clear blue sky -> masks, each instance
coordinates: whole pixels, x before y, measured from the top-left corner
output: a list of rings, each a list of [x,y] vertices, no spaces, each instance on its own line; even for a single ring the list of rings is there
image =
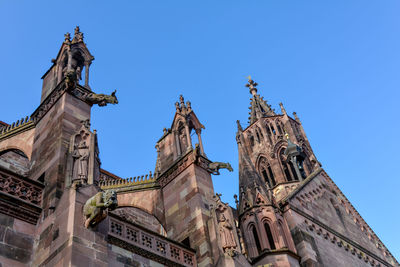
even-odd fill
[[[205,151],[211,160],[231,162],[236,171],[213,177],[215,191],[223,194],[223,200],[233,204],[233,196],[238,190],[238,166],[235,136],[237,118],[246,126],[250,94],[244,85],[249,74],[259,83],[259,91],[277,111],[282,100],[288,112],[296,111],[299,115],[315,153],[325,169],[396,258],[400,260],[400,242],[398,197],[400,188],[399,123],[398,119],[400,75],[400,1],[347,1],[115,1],[111,4],[107,1],[0,1],[0,22],[1,28],[0,57],[1,97],[0,120],[12,122],[32,113],[39,103],[41,88],[40,78],[51,65],[50,60],[55,57],[67,31],[73,32],[75,26],[80,25],[89,49],[96,58],[91,67],[90,82],[92,89],[99,93],[109,93],[116,88],[120,104],[101,108],[96,106],[92,110],[92,127],[98,130],[102,163],[102,167],[123,177],[140,175],[154,169],[156,154],[154,146],[164,127],[170,127],[175,110],[174,105],[181,93],[192,102],[192,107],[206,128],[203,134]]]

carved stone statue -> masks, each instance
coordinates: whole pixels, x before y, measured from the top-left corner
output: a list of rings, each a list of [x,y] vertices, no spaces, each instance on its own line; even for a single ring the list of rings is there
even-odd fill
[[[75,88],[77,80],[77,75],[75,71],[73,70],[69,70],[71,71],[66,71],[65,76],[65,80],[66,86],[68,89],[72,89]]]
[[[78,180],[85,181],[87,180],[88,170],[89,148],[89,147],[87,143],[87,135],[82,134],[84,135],[79,136],[81,137],[80,141],[76,144],[72,156],[74,160],[73,167],[73,180]]]
[[[114,104],[118,104],[118,100],[116,96],[116,89],[111,95],[90,93],[86,96],[86,100],[90,102],[92,104],[97,104],[100,106],[105,106],[108,104],[106,103]]]
[[[210,172],[215,175],[219,175],[220,174],[219,170],[222,169],[226,169],[231,172],[233,171],[233,169],[230,164],[230,163],[217,162],[213,162],[208,165],[209,172]]]
[[[83,214],[85,217],[85,226],[87,229],[90,225],[92,227],[96,225],[106,218],[108,210],[109,211],[116,209],[118,205],[116,193],[114,190],[107,190],[103,192],[99,192],[87,200],[83,208]]]
[[[224,250],[225,253],[227,250],[231,250],[232,248],[236,248],[236,243],[235,238],[232,231],[233,231],[233,227],[229,221],[229,219],[226,219],[223,213],[221,213],[218,219],[219,231],[223,250]]]
[[[187,138],[185,130],[186,130],[183,126],[179,131],[179,137],[181,149],[182,154],[184,154],[187,149],[188,145]]]

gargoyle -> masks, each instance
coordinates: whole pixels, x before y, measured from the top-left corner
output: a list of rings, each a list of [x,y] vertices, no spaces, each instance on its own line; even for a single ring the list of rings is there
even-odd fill
[[[85,227],[89,229],[89,226],[94,226],[101,222],[102,220],[106,218],[108,210],[112,210],[116,209],[118,205],[116,193],[114,190],[107,190],[103,192],[99,192],[87,200],[83,208],[83,213],[85,217]],[[106,211],[106,213],[103,212]]]
[[[105,106],[108,104],[106,103],[114,104],[118,104],[118,100],[116,96],[116,89],[115,91],[110,94],[112,95],[90,93],[86,96],[86,100],[92,104],[97,104],[100,106]]]
[[[209,172],[210,172],[215,175],[219,175],[220,174],[219,169],[226,169],[231,172],[233,171],[233,169],[229,163],[217,162],[213,162],[208,165]]]

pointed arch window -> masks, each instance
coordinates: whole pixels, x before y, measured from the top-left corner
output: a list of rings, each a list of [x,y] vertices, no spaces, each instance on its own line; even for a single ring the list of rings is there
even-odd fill
[[[273,172],[271,166],[265,157],[261,157],[259,161],[259,172],[264,179],[267,184],[268,184],[269,188],[275,187],[276,183]]]
[[[266,128],[267,136],[269,143],[273,144],[272,143],[271,136],[272,134],[270,128],[268,124],[266,124],[265,127]]]
[[[279,153],[279,157],[281,165],[287,181],[299,180],[298,179],[296,173],[296,172],[292,163],[290,160],[286,161],[286,157],[284,156],[284,152],[285,148],[282,148]]]
[[[262,250],[261,248],[261,244],[259,238],[257,230],[255,226],[256,225],[251,225],[250,228],[250,232],[253,238],[255,247],[257,252],[257,255],[256,256],[260,254]]]
[[[272,233],[270,226],[268,222],[264,222],[264,227],[266,232],[269,245],[269,246],[271,250],[275,250],[276,249]]]

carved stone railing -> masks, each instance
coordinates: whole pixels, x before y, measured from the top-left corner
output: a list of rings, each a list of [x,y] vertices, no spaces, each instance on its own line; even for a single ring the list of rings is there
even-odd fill
[[[150,174],[127,178],[125,179],[116,179],[102,180],[98,183],[102,190],[106,189],[114,189],[128,187],[140,185],[156,185],[157,175],[153,175],[150,171]]]
[[[19,132],[28,130],[34,127],[34,122],[33,124],[32,118],[27,116],[27,117],[12,123],[7,126],[1,128],[0,131],[0,140],[7,137],[12,136]]]
[[[42,196],[44,185],[36,181],[30,180],[18,175],[9,173],[6,171],[0,170],[0,212],[4,213],[16,218],[29,222],[29,223],[36,224],[38,218],[41,212]]]
[[[126,249],[150,259],[166,265],[167,266],[197,266],[196,261],[195,251],[189,248],[186,248],[181,244],[153,232],[146,230],[141,227],[125,221],[115,215],[110,213],[109,216],[109,223],[108,238],[111,243],[115,245],[120,246]]]

